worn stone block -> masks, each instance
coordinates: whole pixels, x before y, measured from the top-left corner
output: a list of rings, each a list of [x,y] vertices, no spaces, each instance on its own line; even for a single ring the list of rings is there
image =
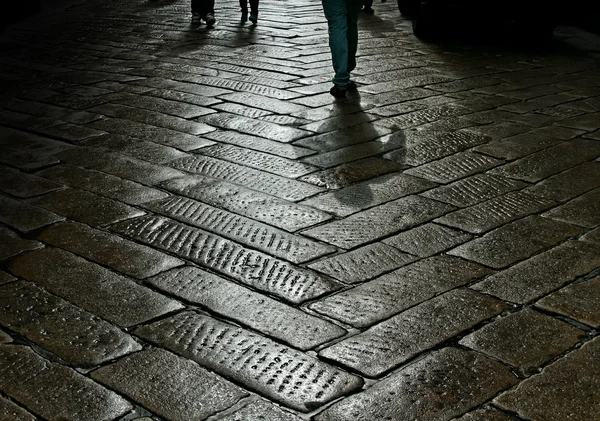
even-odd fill
[[[238,146],[244,148],[253,149],[258,151],[292,159],[300,158],[309,155],[316,153],[313,150],[299,146],[299,142],[293,145],[279,142],[264,138],[228,130],[219,130],[205,135],[206,138],[219,142]]]
[[[531,154],[556,145],[560,143],[560,140],[544,134],[529,132],[496,140],[487,144],[478,146],[474,148],[475,151],[495,157],[499,159],[511,160],[518,159]]]
[[[0,421],[36,421],[36,417],[29,412],[10,401],[0,396]]]
[[[500,165],[502,161],[487,156],[466,151],[435,161],[405,171],[406,174],[424,178],[439,183],[447,183],[487,170],[496,166]]]
[[[574,421],[588,421],[597,417],[600,400],[600,379],[597,374],[600,369],[600,339],[596,338],[579,349],[572,352],[547,367],[539,374],[526,379],[515,388],[495,398],[494,403],[502,408],[516,413],[521,417],[534,421],[563,421],[568,419]]]
[[[594,243],[599,244],[600,244],[600,227],[595,229],[588,232],[580,238],[580,240]]]
[[[311,136],[306,137],[295,142],[294,145],[306,147],[321,152],[325,152],[337,150],[364,142],[368,142],[389,134],[391,130],[377,126],[368,121],[363,123],[354,125],[350,127],[340,128]],[[334,110],[330,110],[332,111],[321,117],[326,118],[330,117]]]
[[[379,382],[360,394],[356,394],[333,405],[316,417],[316,421],[355,421],[392,420],[415,420],[419,419],[446,420],[461,414],[480,405],[517,382],[516,378],[508,368],[490,359],[475,353],[453,348],[444,348],[404,368]]]
[[[64,217],[56,214],[45,209],[25,202],[19,201],[0,195],[0,222],[1,222],[21,232],[28,232],[65,219]]]
[[[1,270],[0,271],[0,285],[11,282],[15,280],[15,278],[7,273]]]
[[[0,226],[0,260],[5,260],[11,257],[26,251],[34,250],[43,247],[43,244],[37,241],[23,239],[15,232],[7,228]]]
[[[186,312],[137,329],[135,333],[142,337],[198,362],[203,366],[225,377],[233,379],[246,387],[287,406],[305,412],[315,409],[334,399],[361,388],[363,384],[362,379],[326,364],[313,357],[245,330],[196,313]]]
[[[304,158],[303,162],[322,168],[331,168],[354,161],[379,155],[390,150],[396,149],[399,145],[394,140],[394,136],[385,136],[372,141],[366,141],[356,145],[346,146],[332,151],[324,152]]]
[[[470,412],[459,418],[455,418],[450,421],[515,421],[514,418],[502,412],[495,409],[491,409],[483,408]]]
[[[73,145],[29,133],[24,131],[20,131],[5,127],[0,127],[0,150],[2,150],[2,154],[0,154],[0,162],[23,170],[30,171],[45,167],[59,162],[55,155],[63,151],[73,148]]]
[[[0,344],[3,344],[10,343],[13,341],[11,336],[7,333],[0,329]]]
[[[600,226],[600,188],[595,189],[576,198],[563,205],[555,208],[543,214],[543,216],[565,222],[589,228],[595,228]]]
[[[298,421],[302,421],[302,419],[291,413],[283,410],[271,403],[263,400],[257,400],[245,406],[241,409],[220,419],[220,421]]]
[[[71,421],[111,421],[123,415],[133,409],[127,401],[115,393],[101,386],[82,375],[71,369],[44,359],[36,354],[29,348],[23,346],[5,345],[0,347],[0,360],[4,362],[0,367],[0,390],[10,397],[18,401],[37,414],[47,419]]]
[[[566,201],[574,198],[588,191],[596,188],[600,186],[600,163],[596,162],[588,162],[548,178],[524,190],[532,194],[550,198],[559,201]]]
[[[428,223],[382,240],[382,242],[405,252],[422,257],[429,257],[468,241],[473,237],[470,234],[457,230],[433,223]]]
[[[102,136],[98,136],[83,142],[87,146],[93,146],[98,147],[142,160],[157,164],[163,164],[176,159],[186,156],[186,153],[172,147],[149,141],[127,136],[112,133]]]
[[[18,171],[6,166],[0,165],[0,190],[12,196],[20,198],[26,198],[39,195],[62,188],[62,184],[28,173]]]

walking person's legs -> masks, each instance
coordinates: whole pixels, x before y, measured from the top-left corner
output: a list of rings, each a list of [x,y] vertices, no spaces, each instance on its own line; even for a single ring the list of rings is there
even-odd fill
[[[248,6],[248,0],[239,0],[240,7],[241,11],[241,22],[247,22],[248,18],[248,9],[247,4]]]
[[[200,4],[200,14],[202,18],[208,26],[213,26],[216,21],[214,17],[214,8],[215,0],[198,0]]]
[[[258,12],[259,0],[250,0],[250,9],[251,7],[250,14],[250,20],[253,24],[257,24]]]

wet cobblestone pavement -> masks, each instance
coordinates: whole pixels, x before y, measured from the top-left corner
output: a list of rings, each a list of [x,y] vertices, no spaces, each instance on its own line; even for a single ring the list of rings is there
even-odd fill
[[[375,4],[375,15],[361,14],[358,66],[354,75],[359,89],[338,101],[328,95],[332,73],[325,20],[319,0],[262,0],[258,25],[240,23],[238,0],[217,1],[216,26],[192,25],[187,0],[70,0],[8,27],[0,37],[0,421],[34,420],[307,421],[600,421],[600,37],[573,27],[558,27],[550,47],[520,47],[507,36],[494,39],[456,34],[437,44],[418,41],[393,1]]]

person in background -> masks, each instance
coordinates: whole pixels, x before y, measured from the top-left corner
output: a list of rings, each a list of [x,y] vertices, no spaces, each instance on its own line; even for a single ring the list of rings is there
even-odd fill
[[[214,15],[214,0],[191,0],[192,18],[192,24],[199,24],[203,19],[208,27],[212,27],[216,22]]]
[[[255,26],[257,23],[259,0],[239,0],[240,5],[241,9],[241,22],[248,22],[248,1],[250,4],[250,15],[249,19]]]
[[[323,9],[328,24],[329,44],[332,56],[333,67],[335,74],[332,81],[334,85],[330,90],[331,95],[335,97],[345,97],[347,90],[356,88],[356,84],[350,80],[350,73],[356,66],[356,56],[358,41],[358,16],[363,0],[322,0]]]

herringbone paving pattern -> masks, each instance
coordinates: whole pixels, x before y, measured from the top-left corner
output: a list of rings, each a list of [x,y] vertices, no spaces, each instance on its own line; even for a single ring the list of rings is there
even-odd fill
[[[342,101],[328,94],[332,73],[327,28],[319,0],[261,0],[258,26],[240,23],[237,0],[217,0],[215,28],[192,24],[188,0],[68,0],[7,28],[0,37],[0,421],[40,420],[301,421],[600,421],[600,38],[576,28],[558,27],[551,45],[522,47],[507,27],[489,31],[456,20],[456,30],[435,44],[419,41],[393,1],[375,4],[375,15],[360,14],[359,63],[354,76],[359,88]]]

